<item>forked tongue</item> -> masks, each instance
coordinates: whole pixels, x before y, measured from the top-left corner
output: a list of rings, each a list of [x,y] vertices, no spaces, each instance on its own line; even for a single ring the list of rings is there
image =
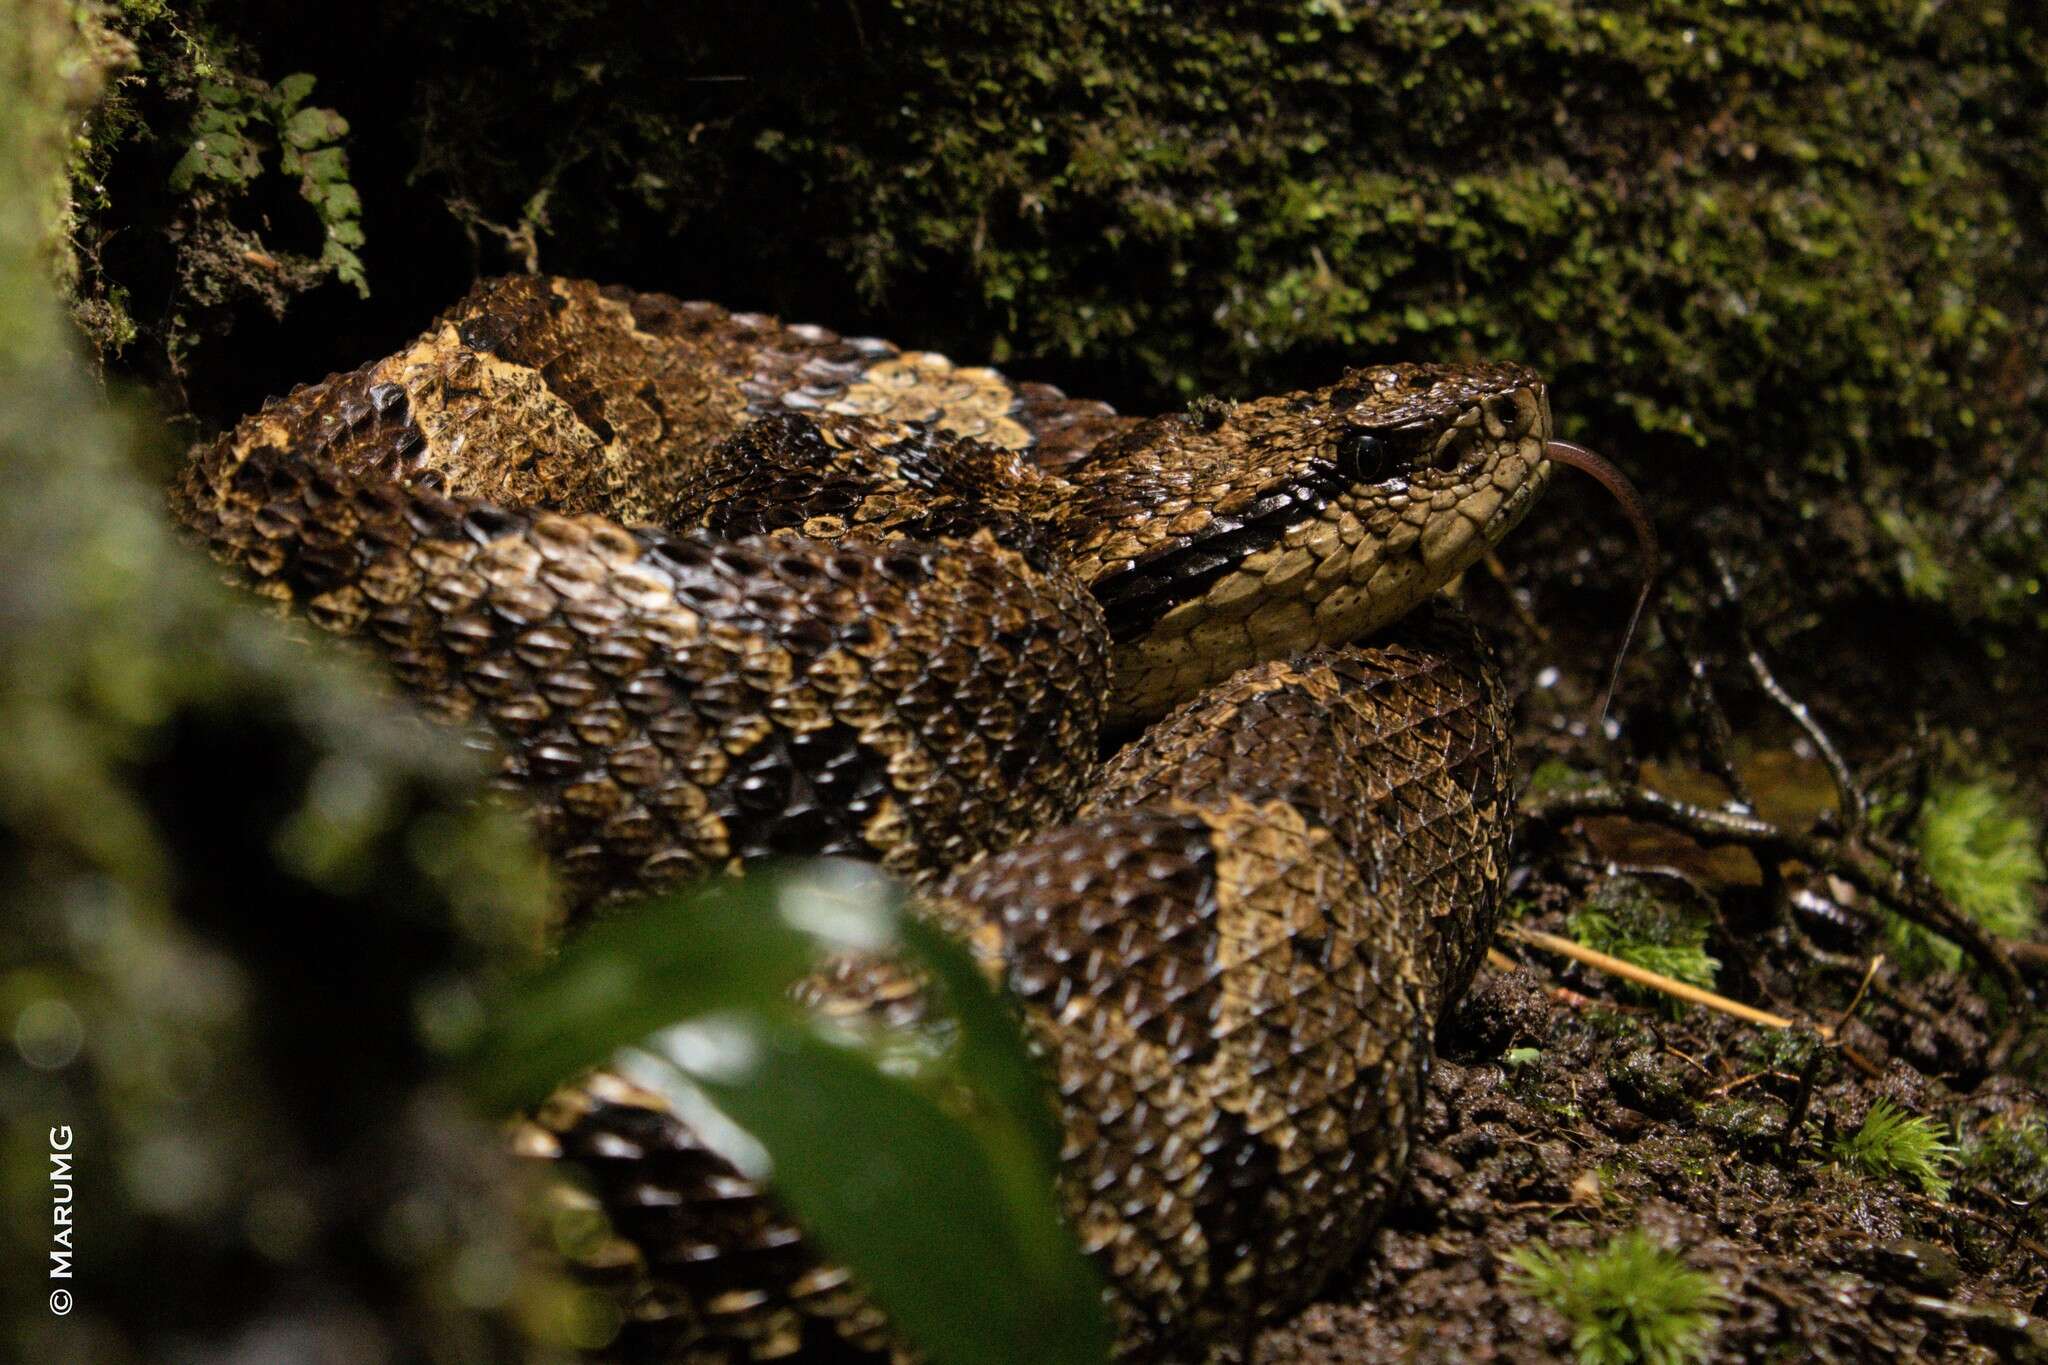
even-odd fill
[[[1641,568],[1641,587],[1614,658],[1598,714],[1598,726],[1603,732],[1626,653],[1651,595],[1660,567],[1660,549],[1655,530],[1638,491],[1618,468],[1604,458],[1577,444],[1553,439],[1546,445],[1546,456],[1551,462],[1572,467],[1590,475],[1613,495],[1636,534]]]

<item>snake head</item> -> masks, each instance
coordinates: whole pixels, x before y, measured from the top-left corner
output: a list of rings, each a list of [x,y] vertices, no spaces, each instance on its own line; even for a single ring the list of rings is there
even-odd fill
[[[1117,437],[1071,475],[1069,560],[1103,606],[1118,651],[1113,719],[1147,719],[1251,662],[1360,638],[1390,623],[1427,598],[1513,529],[1548,480],[1549,413],[1544,385],[1532,371],[1514,364],[1379,366],[1353,370],[1329,387],[1156,418]]]

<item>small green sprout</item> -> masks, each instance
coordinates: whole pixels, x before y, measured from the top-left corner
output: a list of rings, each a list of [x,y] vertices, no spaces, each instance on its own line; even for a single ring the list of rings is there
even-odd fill
[[[1552,793],[1586,788],[1595,785],[1595,776],[1574,768],[1560,759],[1552,757],[1539,764],[1530,777],[1525,795],[1547,795]]]
[[[1929,1118],[1907,1114],[1885,1098],[1874,1102],[1858,1131],[1836,1141],[1832,1152],[1837,1161],[1874,1177],[1912,1178],[1925,1194],[1937,1199],[1947,1198],[1950,1182],[1940,1174],[1939,1167],[1953,1159],[1956,1150],[1942,1138],[1941,1132]]]
[[[1510,1257],[1520,1273],[1510,1282],[1514,1288],[1551,1306],[1574,1327],[1572,1346],[1579,1365],[1686,1365],[1704,1359],[1705,1349],[1730,1296],[1710,1274],[1691,1269],[1677,1255],[1661,1248],[1639,1229],[1623,1234],[1598,1252],[1560,1253],[1547,1246],[1526,1247]]]

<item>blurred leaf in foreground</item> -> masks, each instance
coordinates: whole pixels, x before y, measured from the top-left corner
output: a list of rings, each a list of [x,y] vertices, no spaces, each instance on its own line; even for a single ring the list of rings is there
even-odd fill
[[[909,1339],[936,1362],[1080,1362],[1105,1360],[1110,1340],[1099,1280],[1061,1221],[1054,1181],[1058,1134],[1048,1096],[1008,1011],[960,944],[901,912],[899,892],[877,872],[850,864],[815,862],[718,882],[617,912],[571,943],[547,968],[511,986],[490,1006],[470,1057],[477,1092],[502,1109],[533,1103],[585,1069],[607,1063],[663,1098],[743,1173],[769,1183],[830,1257],[853,1271]],[[938,1019],[912,1030],[852,1030],[799,1010],[789,988],[825,955],[852,952],[898,957],[921,972]]]

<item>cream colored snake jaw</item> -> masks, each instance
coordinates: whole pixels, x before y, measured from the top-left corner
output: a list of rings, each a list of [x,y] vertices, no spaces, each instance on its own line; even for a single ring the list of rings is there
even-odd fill
[[[195,455],[172,495],[176,514],[256,591],[379,654],[411,695],[490,741],[581,901],[615,897],[777,853],[837,853],[874,860],[919,884],[924,912],[957,931],[1008,984],[1060,1100],[1067,1149],[1062,1191],[1075,1231],[1106,1273],[1125,1355],[1230,1358],[1259,1323],[1304,1301],[1358,1244],[1399,1180],[1436,1016],[1467,982],[1489,935],[1506,866],[1511,770],[1507,696],[1470,627],[1441,611],[1372,647],[1347,643],[1406,614],[1513,527],[1549,476],[1550,418],[1542,382],[1518,366],[1372,366],[1321,389],[1141,420],[924,352],[581,281],[487,281],[401,352],[289,395]],[[604,1072],[570,1084],[519,1129],[519,1152],[581,1169],[617,1233],[584,1268],[621,1297],[627,1323],[611,1354],[679,1361],[907,1351],[846,1272],[821,1260],[773,1196],[728,1165],[656,1097]],[[808,988],[822,1005],[916,1014],[919,996],[885,965],[852,963]],[[1104,725],[1163,718],[1101,768]]]

